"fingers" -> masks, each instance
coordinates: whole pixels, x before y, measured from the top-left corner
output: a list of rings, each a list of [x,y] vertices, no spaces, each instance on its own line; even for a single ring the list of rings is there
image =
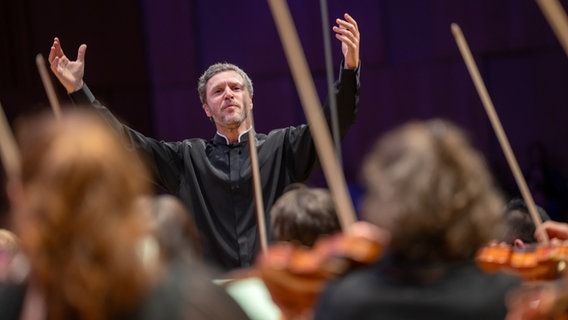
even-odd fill
[[[50,64],[52,63],[56,56],[55,49],[53,45],[52,45],[50,49],[49,56],[48,55],[48,60]]]
[[[60,44],[60,40],[56,37],[55,37],[52,45],[50,49],[50,53],[48,59],[49,63],[52,63],[56,56],[57,57],[63,57],[64,55],[64,53],[62,49]]]
[[[356,21],[350,15],[346,13],[344,15],[344,19],[337,18],[336,21],[337,25],[333,27],[333,30],[336,34],[336,38],[342,42],[342,52],[344,56],[345,62],[345,67],[349,69],[355,69],[359,64],[359,57],[360,35],[359,29]]]
[[[87,46],[86,44],[81,44],[78,50],[77,59],[77,61],[82,63],[84,62]]]
[[[357,221],[351,225],[347,231],[350,235],[358,236],[374,241],[384,246],[387,246],[390,240],[390,235],[388,231],[382,229],[375,225],[368,222],[362,221]]]
[[[50,69],[57,75],[58,74],[62,74],[64,71],[65,66],[67,65],[68,61],[65,57],[61,58],[59,57],[55,57],[50,65]]]
[[[69,62],[63,51],[61,45],[59,38],[55,37],[52,45],[50,49],[50,52],[48,58],[49,63],[52,65],[54,64],[56,58],[59,58],[60,61],[65,61]],[[84,62],[87,46],[86,44],[81,44],[79,48],[78,49],[77,58],[77,62],[81,62],[82,63]]]
[[[336,21],[337,25],[333,27],[333,30],[336,34],[336,38],[342,42],[344,46],[347,46],[348,50],[352,54],[350,55],[358,56],[359,45],[360,37],[358,26],[355,20],[349,15],[345,14],[345,20],[337,18]]]
[[[344,39],[354,44],[358,44],[359,39],[360,35],[357,23],[349,14],[344,14],[345,20],[340,19],[336,19],[337,26],[333,26],[333,31],[336,32],[336,37],[341,40]]]
[[[551,238],[557,238],[563,240],[568,240],[568,224],[554,221],[547,221],[542,223],[540,227],[535,231],[535,237],[539,240],[543,240],[543,232],[547,234]]]
[[[62,64],[65,63],[65,65],[68,61],[68,60],[65,56],[61,47],[60,41],[59,38],[55,37],[49,53],[48,60],[50,64],[50,69],[56,74],[62,72]]]
[[[336,21],[340,27],[342,27],[349,30],[355,35],[359,36],[359,31],[357,22],[350,15],[346,13],[344,16],[345,20],[340,19],[336,19]]]

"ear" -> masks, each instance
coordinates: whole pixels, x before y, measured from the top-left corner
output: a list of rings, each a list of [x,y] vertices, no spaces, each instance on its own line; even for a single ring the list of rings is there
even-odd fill
[[[525,243],[520,239],[515,239],[513,245],[517,248],[521,248],[521,249],[525,247]]]
[[[212,117],[210,110],[207,104],[203,104],[203,106],[202,106],[204,111],[205,111],[207,117],[210,118]]]
[[[253,109],[253,105],[252,98],[250,98],[250,109],[252,110]]]

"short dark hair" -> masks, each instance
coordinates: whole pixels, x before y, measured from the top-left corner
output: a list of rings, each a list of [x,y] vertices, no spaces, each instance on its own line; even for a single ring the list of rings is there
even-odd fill
[[[519,239],[526,243],[535,243],[537,241],[534,235],[536,228],[531,216],[530,216],[528,208],[524,200],[519,198],[512,198],[507,204],[505,208],[504,217],[506,228],[503,238],[501,240],[507,243],[512,244],[517,239]],[[541,207],[537,205],[536,208],[540,217],[543,222],[551,219],[545,210]]]
[[[199,235],[192,216],[189,211],[177,197],[166,194],[162,194],[152,198],[152,224],[155,235],[161,247],[160,249],[168,259],[183,258],[193,258],[202,259],[203,255],[200,243]]]
[[[328,190],[320,188],[311,188],[301,185],[295,184],[292,188],[281,196],[276,202],[271,210],[271,228],[274,238],[279,241],[288,241],[303,245],[311,248],[321,235],[332,234],[340,231],[341,229],[332,198]]]

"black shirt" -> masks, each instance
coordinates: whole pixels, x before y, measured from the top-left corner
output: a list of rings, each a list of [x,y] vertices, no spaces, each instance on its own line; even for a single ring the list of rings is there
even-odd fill
[[[522,280],[514,276],[502,273],[486,273],[477,267],[473,261],[440,262],[432,265],[402,265],[386,256],[371,266],[351,272],[329,283],[320,296],[314,311],[314,320],[355,319],[449,319],[504,319],[507,313],[506,298],[510,291],[520,286]]]
[[[260,241],[258,237],[247,134],[242,134],[238,143],[228,144],[224,137],[217,134],[209,141],[198,138],[188,139],[176,142],[165,142],[150,138],[120,123],[107,108],[101,105],[86,86],[70,95],[75,104],[92,105],[100,111],[111,125],[124,134],[130,146],[135,148],[143,154],[153,174],[156,183],[172,194],[178,196],[186,205],[191,213],[202,238],[202,247],[207,261],[223,270],[251,266],[260,246]],[[304,125],[273,130],[269,134],[255,133],[266,221],[270,221],[268,211],[289,183],[305,181],[309,176],[317,161],[317,154],[308,125]],[[340,134],[343,138],[348,128],[354,122],[359,98],[359,68],[352,70],[342,68],[339,81],[335,85]],[[324,112],[329,127],[330,117],[327,106]]]

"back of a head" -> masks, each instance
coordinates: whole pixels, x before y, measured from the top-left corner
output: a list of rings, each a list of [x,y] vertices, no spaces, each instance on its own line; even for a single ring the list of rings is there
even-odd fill
[[[146,169],[136,156],[125,149],[118,136],[96,114],[80,109],[74,109],[65,113],[59,122],[49,114],[30,118],[21,123],[17,132],[22,152],[22,187],[25,203],[14,212],[16,230],[33,267],[34,275],[45,292],[49,316],[64,318],[70,315],[88,315],[93,319],[108,317],[112,309],[120,309],[122,305],[132,305],[146,285],[145,274],[136,250],[147,231],[147,221],[135,208],[135,199],[149,192]]]
[[[375,147],[365,160],[363,174],[367,189],[362,211],[364,218],[391,232],[390,251],[405,260],[426,262],[469,259],[474,256],[478,248],[484,245],[499,232],[503,202],[500,194],[494,187],[491,176],[481,155],[470,144],[462,131],[451,123],[441,120],[411,122],[388,133],[378,141]]]
[[[499,240],[501,240],[509,244],[514,244],[514,241],[518,239],[526,244],[531,243],[536,243],[537,241],[534,235],[536,228],[525,202],[519,198],[514,198],[509,201],[506,206],[504,215],[505,225],[505,229],[504,236]],[[550,218],[545,210],[541,206],[536,206],[537,212],[542,222],[550,220]]]
[[[202,255],[199,240],[199,235],[192,217],[187,209],[179,199],[170,195],[161,195],[153,198],[152,214],[153,230],[164,254],[167,259],[171,259],[182,256],[201,260]]]
[[[298,187],[284,193],[276,202],[271,210],[271,228],[274,238],[279,241],[287,241],[306,246],[311,247],[320,236],[332,234],[340,231],[341,229],[333,201],[330,194],[327,190],[318,188]]]

